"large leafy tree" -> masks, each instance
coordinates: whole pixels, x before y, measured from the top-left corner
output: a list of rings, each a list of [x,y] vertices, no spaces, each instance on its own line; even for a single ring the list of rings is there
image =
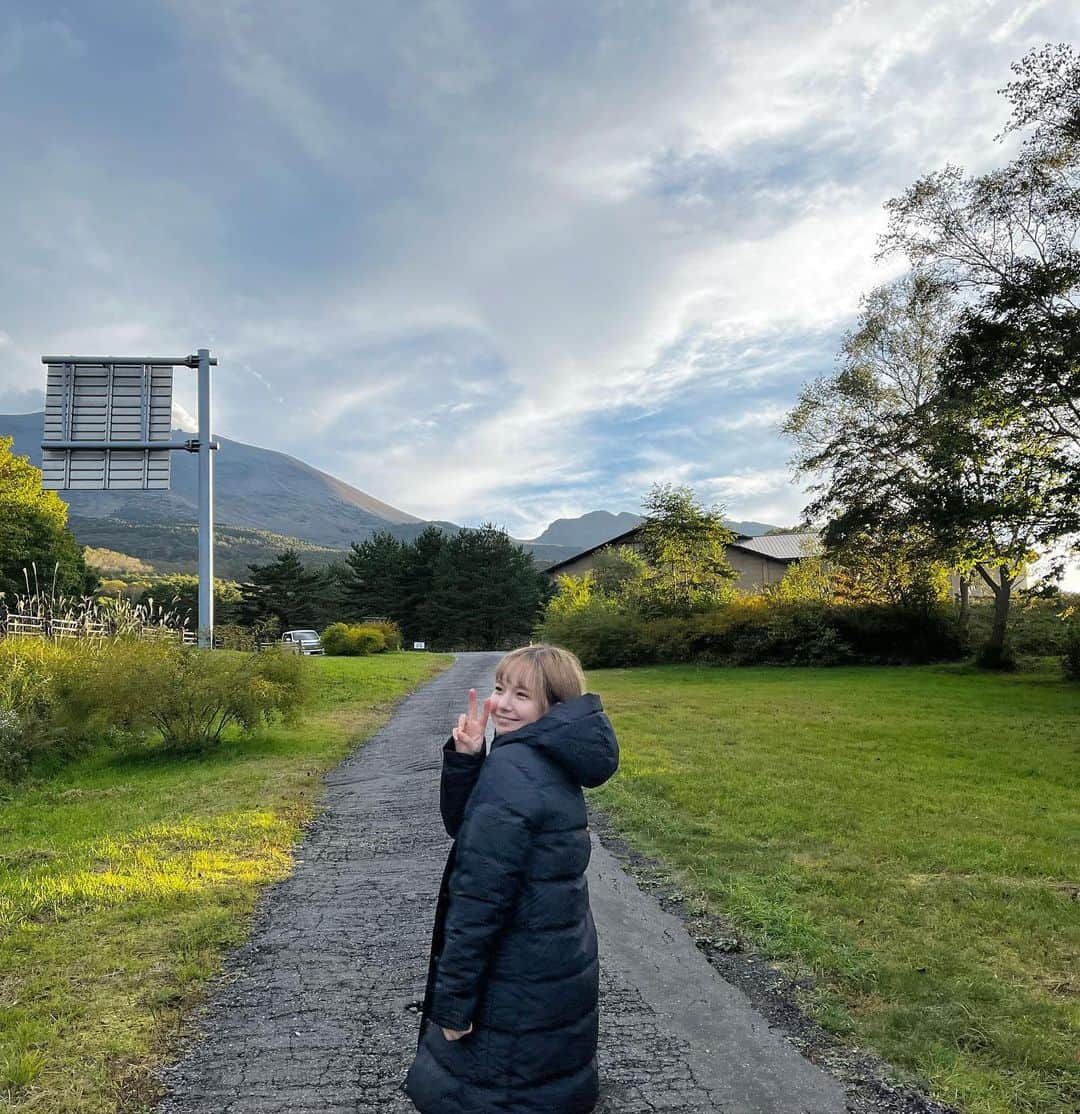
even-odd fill
[[[687,487],[658,482],[643,500],[642,551],[648,565],[641,590],[640,605],[646,613],[684,615],[712,604],[730,595],[736,576],[726,557],[726,546],[735,540],[735,534],[724,524],[722,507],[707,508],[698,502],[693,491]]]
[[[797,441],[796,469],[822,475],[807,513],[825,516],[827,544],[870,534],[914,540],[927,554],[985,582],[995,594],[995,616],[988,657],[1001,659],[1012,591],[1019,571],[1035,557],[1075,536],[1080,520],[1080,376],[1077,372],[1077,302],[1080,261],[1074,248],[1080,231],[1080,63],[1067,46],[1035,50],[1013,67],[1016,79],[1003,90],[1014,110],[1006,131],[1033,129],[1017,156],[1001,169],[972,177],[953,165],[926,175],[887,205],[891,220],[881,243],[882,254],[903,253],[916,268],[916,276],[877,294],[877,305],[864,303],[859,329],[845,340],[840,373],[805,389],[785,428]]]
[[[904,601],[907,587],[933,581],[933,564],[960,565],[960,557],[916,521],[915,509],[928,476],[928,458],[937,429],[933,420],[940,393],[940,365],[958,315],[949,287],[925,273],[915,272],[875,289],[862,298],[857,325],[843,337],[836,371],[805,386],[783,426],[796,443],[793,465],[797,474],[815,476],[809,490],[814,497],[804,512],[809,521],[823,523],[823,542],[831,563],[845,571],[853,600],[896,589],[895,603]]]
[[[93,590],[97,577],[85,564],[83,550],[67,526],[68,508],[56,492],[42,490],[42,473],[24,456],[16,456],[12,451],[13,437],[0,437],[0,589],[9,605],[14,596],[26,591],[26,569],[33,589],[36,568],[37,585],[42,590],[56,589],[59,594],[80,596]]]
[[[1002,90],[1013,110],[1004,134],[1027,133],[1017,155],[1001,169],[972,177],[953,165],[920,178],[905,193],[889,202],[890,224],[881,244],[883,253],[901,253],[957,290],[967,302],[941,370],[942,390],[955,409],[981,421],[985,440],[996,443],[992,430],[1015,430],[1014,443],[1031,441],[1039,469],[1026,469],[1028,484],[1038,482],[1052,503],[1054,483],[1080,493],[1080,219],[1080,57],[1064,43],[1032,51],[1012,67],[1015,79]],[[1046,549],[1066,540],[1071,527],[1061,508],[1044,510],[1036,541]]]
[[[995,594],[995,617],[989,647],[992,658],[1001,658],[1013,587],[1019,574],[1048,541],[1076,528],[1076,498],[1065,483],[1059,461],[1035,425],[1017,413],[1007,425],[991,421],[964,396],[946,389],[943,370],[953,353],[953,331],[961,319],[949,287],[927,274],[914,274],[880,288],[864,299],[858,325],[844,340],[837,372],[806,387],[784,426],[797,445],[795,470],[817,475],[806,517],[824,521],[825,548],[843,565],[863,549],[881,559],[891,553],[897,570],[926,570],[924,575],[906,578],[931,603],[935,563],[981,578]]]

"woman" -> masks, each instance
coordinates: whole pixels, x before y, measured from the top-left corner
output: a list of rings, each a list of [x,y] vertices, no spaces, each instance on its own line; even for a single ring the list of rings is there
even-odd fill
[[[403,1087],[422,1114],[531,1114],[587,1114],[597,1102],[598,963],[596,938],[585,875],[591,848],[582,786],[597,786],[612,776],[618,766],[618,744],[597,696],[585,693],[582,669],[575,655],[553,646],[535,645],[510,652],[498,665],[494,690],[478,715],[475,689],[469,692],[469,705],[444,748],[440,809],[448,832],[454,838],[439,894],[418,1051]],[[490,716],[496,732],[489,754],[485,754],[484,730]]]

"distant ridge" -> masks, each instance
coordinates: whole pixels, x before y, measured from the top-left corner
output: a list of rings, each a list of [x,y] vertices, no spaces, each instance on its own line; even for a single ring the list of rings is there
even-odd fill
[[[614,513],[604,510],[599,510],[586,513],[576,518],[559,518],[552,522],[531,544],[540,545],[555,545],[583,549],[599,544],[631,529],[642,521],[642,516],[627,512]]]

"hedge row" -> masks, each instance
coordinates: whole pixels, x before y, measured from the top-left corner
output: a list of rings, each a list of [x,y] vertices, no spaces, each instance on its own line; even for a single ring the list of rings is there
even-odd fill
[[[712,610],[682,618],[645,619],[602,600],[593,600],[579,609],[547,616],[541,630],[543,638],[573,649],[587,668],[618,667],[645,664],[688,662],[743,665],[750,664],[834,665],[859,663],[908,664],[960,658],[964,653],[963,641],[955,623],[944,611],[927,613],[894,606],[842,606],[833,604],[783,601],[761,597],[744,597]]]

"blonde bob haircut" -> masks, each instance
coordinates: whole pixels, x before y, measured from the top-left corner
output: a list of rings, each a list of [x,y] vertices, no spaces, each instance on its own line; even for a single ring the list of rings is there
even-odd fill
[[[496,668],[496,682],[505,686],[520,685],[536,698],[543,716],[554,705],[581,695],[585,692],[586,685],[582,667],[577,657],[569,651],[556,646],[540,643],[513,650],[503,657]]]

